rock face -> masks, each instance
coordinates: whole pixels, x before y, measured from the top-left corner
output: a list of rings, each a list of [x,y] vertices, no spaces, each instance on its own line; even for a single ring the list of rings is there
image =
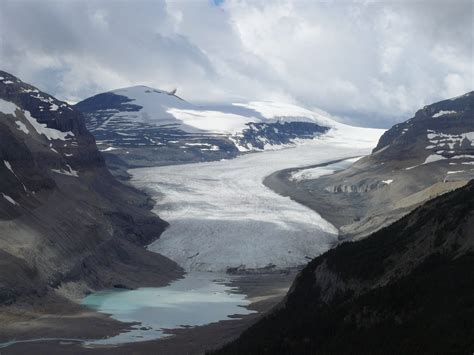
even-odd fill
[[[348,169],[335,174],[321,177],[317,179],[301,181],[294,184],[296,188],[305,192],[308,200],[318,201],[316,208],[324,217],[338,227],[345,237],[360,238],[396,220],[429,199],[464,185],[474,177],[474,91],[459,97],[429,105],[418,111],[413,118],[394,126],[383,134],[372,154],[359,160]],[[343,209],[344,214],[339,213]]]
[[[469,92],[464,95],[432,104],[427,106],[416,112],[414,117],[402,123],[396,125],[386,132],[381,138],[377,146],[374,150],[375,153],[386,147],[391,147],[384,154],[384,156],[390,156],[390,152],[394,152],[396,148],[406,154],[410,151],[414,142],[424,134],[429,141],[438,139],[425,133],[431,133],[435,135],[444,134],[441,138],[442,142],[427,144],[423,147],[430,152],[436,152],[440,150],[446,150],[445,154],[459,155],[463,153],[472,153],[473,147],[467,142],[463,143],[463,138],[458,137],[465,135],[469,129],[473,130],[474,122],[474,92]],[[472,137],[467,137],[468,141],[472,141]],[[428,141],[420,139],[424,144]],[[405,150],[400,148],[405,146]]]
[[[104,160],[96,147],[94,137],[87,131],[82,114],[66,103],[60,101],[7,73],[0,71],[0,297],[0,304],[10,303],[29,295],[46,295],[51,292],[57,292],[67,295],[66,289],[75,290],[80,289],[79,294],[91,290],[121,284],[133,287],[139,284],[164,283],[180,275],[180,270],[173,262],[157,254],[145,251],[142,246],[157,238],[167,224],[150,212],[150,203],[146,195],[115,180],[105,166]]]
[[[221,354],[399,354],[441,353],[468,354],[474,347],[474,258],[474,180],[466,186],[429,201],[400,220],[360,241],[344,243],[310,262],[296,279],[284,302],[271,313],[246,331],[239,339],[216,353]]]
[[[243,152],[277,149],[288,145],[292,145],[299,139],[312,139],[327,132],[331,125],[330,120],[313,112],[294,106],[288,105],[284,107],[269,103],[238,104],[204,107],[191,104],[172,93],[143,86],[135,86],[96,95],[78,103],[75,107],[85,114],[88,128],[95,136],[111,167],[118,167],[121,163],[131,166],[151,166],[214,160],[234,157]]]

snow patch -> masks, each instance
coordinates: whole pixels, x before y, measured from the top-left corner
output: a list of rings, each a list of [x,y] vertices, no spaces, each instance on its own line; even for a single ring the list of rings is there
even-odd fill
[[[70,131],[68,132],[64,132],[54,129],[46,127],[48,124],[40,123],[31,115],[29,111],[25,110],[23,112],[28,121],[38,134],[46,136],[48,140],[66,140],[67,137],[70,136],[74,137],[74,133]],[[22,111],[18,106],[11,102],[1,99],[0,100],[0,111],[6,114],[13,114],[14,116],[16,110]],[[17,128],[26,134],[30,133],[28,129],[22,122],[17,121],[16,123],[18,127]]]
[[[19,109],[19,107],[13,103],[12,102],[1,99],[0,100],[0,112],[4,113],[5,114],[10,114],[14,115],[16,109]]]
[[[474,132],[467,132],[459,134],[451,134],[439,133],[429,130],[427,136],[428,139],[431,144],[426,147],[426,149],[437,149],[441,148],[443,149],[447,146],[451,150],[455,149],[456,144],[460,146],[463,142],[465,140],[469,141],[470,146],[473,147],[474,145]]]
[[[202,151],[219,151],[220,147],[219,149],[219,146],[215,145],[211,145],[211,147],[209,148],[201,148]]]
[[[459,171],[448,171],[447,174],[452,174],[463,173],[464,171],[465,170],[461,170]]]
[[[337,170],[329,168],[319,167],[317,168],[307,169],[303,169],[292,173],[289,178],[292,181],[296,181],[311,180],[323,176],[332,174]]]
[[[27,192],[27,188],[26,187],[22,182],[20,179],[13,170],[12,166],[11,165],[8,161],[4,161],[4,165],[9,169],[16,178],[22,185],[23,188],[25,192]]]
[[[202,131],[210,131],[220,133],[234,134],[242,131],[247,128],[246,124],[249,123],[249,118],[234,114],[217,111],[204,110],[174,109],[175,108],[167,110],[167,112],[173,115],[178,120],[187,126],[193,127]],[[252,122],[259,122],[258,118],[253,118]]]
[[[103,152],[107,152],[115,150],[117,150],[119,149],[111,146],[109,147],[108,147],[105,149],[99,151]]]
[[[17,175],[15,173],[12,168],[11,164],[7,161],[4,160],[4,164],[7,168],[7,169],[11,171],[14,176],[18,179]]]
[[[25,116],[38,134],[43,135],[49,140],[66,140],[67,137],[70,136],[74,137],[74,133],[70,131],[66,132],[63,132],[56,129],[48,128],[46,124],[40,123],[31,115],[29,111],[25,110],[24,113]]]
[[[17,125],[17,129],[21,131],[26,134],[29,134],[29,131],[24,123],[20,121],[15,121],[16,125]]]
[[[456,159],[473,159],[474,157],[474,156],[470,155],[464,154],[455,155],[449,158],[444,157],[438,154],[433,154],[429,156],[428,156],[423,163],[418,165],[406,168],[404,169],[406,170],[410,170],[426,164],[442,160],[447,160],[447,159],[451,160]],[[471,162],[464,162],[460,164],[471,164]],[[455,164],[450,162],[449,164],[451,165]]]
[[[386,180],[382,180],[382,183],[389,185],[394,181],[393,179],[390,179]]]
[[[12,198],[10,196],[3,193],[2,194],[2,195],[6,201],[7,200],[10,203],[14,205],[20,206],[19,205],[19,203],[18,203]]]
[[[316,179],[322,176],[333,174],[333,173],[346,167],[347,164],[351,164],[361,159],[362,157],[347,159],[343,161],[338,163],[332,164],[326,167],[319,167],[303,169],[298,170],[291,173],[288,180],[299,182],[299,181]]]
[[[440,111],[436,113],[431,117],[436,118],[447,115],[455,114],[458,112],[456,111],[448,111],[450,110],[446,111],[440,110]]]
[[[68,164],[66,164],[67,171],[66,169],[51,169],[51,171],[52,171],[59,174],[75,177],[79,177],[78,172],[78,171],[72,169],[70,165]]]
[[[40,92],[36,89],[28,89],[22,88],[21,91],[23,93],[38,93]]]
[[[436,154],[432,154],[428,156],[422,164],[422,165],[427,164],[441,160],[448,159],[440,155]]]
[[[434,162],[447,159],[447,158],[437,154],[432,154],[428,156],[423,163],[415,166],[405,168],[405,170],[411,170],[420,166],[428,164]]]

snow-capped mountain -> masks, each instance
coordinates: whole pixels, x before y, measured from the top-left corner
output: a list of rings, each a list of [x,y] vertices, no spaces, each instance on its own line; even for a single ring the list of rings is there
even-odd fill
[[[146,252],[141,246],[155,239],[167,224],[147,210],[147,196],[133,188],[122,185],[111,176],[96,146],[94,138],[87,130],[82,114],[66,103],[58,100],[8,73],[0,71],[0,257],[2,261],[0,271],[0,305],[12,303],[23,297],[70,295],[63,287],[78,294],[88,290],[135,282],[137,268],[144,267],[157,276],[168,280],[172,277],[166,274],[166,269],[173,274],[177,269],[175,264],[158,254]]]
[[[0,183],[4,193],[6,188],[5,183],[10,180],[8,187],[19,200],[27,197],[41,188],[54,186],[55,175],[60,174],[78,177],[78,171],[84,168],[98,167],[103,165],[103,161],[95,145],[93,136],[88,132],[81,114],[66,103],[58,100],[32,86],[5,72],[0,72],[0,112],[4,118],[2,122],[4,129],[2,133],[3,165],[10,171]],[[42,163],[35,163],[35,159]]]
[[[236,103],[227,105],[199,106],[190,103],[171,93],[142,86],[135,86],[99,94],[78,103],[75,107],[85,114],[87,121],[87,126],[95,136],[102,150],[111,151],[123,158],[129,160],[132,155],[137,160],[150,159],[156,164],[156,158],[165,163],[170,162],[212,160],[233,157],[243,152],[276,149],[292,145],[303,139],[313,139],[327,133],[332,129],[343,126],[324,114],[317,113],[294,105],[269,102]],[[153,155],[144,151],[151,152],[156,151]]]
[[[299,182],[299,188],[304,190],[317,201],[327,201],[317,207],[324,217],[339,227],[349,235],[361,236],[404,215],[420,204],[433,197],[464,185],[474,177],[474,91],[464,95],[425,106],[410,119],[394,126],[383,134],[372,154],[357,161],[351,168],[333,175]],[[347,212],[345,216],[339,216],[333,211],[344,208]]]
[[[457,165],[455,160],[460,159],[459,164],[473,159],[474,151],[474,92],[470,92],[464,95],[429,105],[418,111],[413,118],[394,126],[383,135],[374,151],[386,159],[397,157],[407,160],[411,159],[414,164],[426,164],[430,162],[445,159],[454,159],[451,165]],[[408,169],[416,168],[413,166]]]

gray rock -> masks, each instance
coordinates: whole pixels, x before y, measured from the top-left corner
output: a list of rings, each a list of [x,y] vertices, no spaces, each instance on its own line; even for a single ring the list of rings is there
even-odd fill
[[[175,263],[158,254],[147,251],[142,247],[157,238],[168,224],[150,212],[151,200],[143,193],[120,183],[110,174],[91,134],[87,131],[82,114],[66,103],[58,100],[5,72],[0,71],[0,99],[15,104],[18,108],[14,113],[0,112],[0,252],[1,256],[0,281],[0,303],[9,303],[28,295],[41,296],[75,283],[87,286],[80,289],[99,289],[119,284],[129,286],[163,284],[181,275],[181,270]],[[48,133],[64,139],[48,138]]]

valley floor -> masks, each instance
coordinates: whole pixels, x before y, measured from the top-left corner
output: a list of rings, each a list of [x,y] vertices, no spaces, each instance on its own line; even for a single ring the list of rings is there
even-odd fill
[[[324,163],[345,158],[368,154],[378,136],[364,141],[337,139],[317,140],[288,149],[246,155],[232,160],[209,163],[203,163],[132,170],[133,184],[149,192],[157,202],[155,212],[171,224],[157,241],[148,248],[169,257],[188,270],[222,271],[235,272],[238,276],[231,282],[252,301],[249,308],[259,312],[244,316],[240,319],[226,320],[204,326],[172,331],[177,336],[151,341],[126,344],[118,347],[84,348],[78,341],[62,340],[17,343],[0,349],[1,354],[22,354],[27,353],[50,354],[104,353],[129,354],[202,354],[205,350],[217,348],[235,338],[266,312],[279,303],[283,299],[296,274],[283,271],[306,264],[307,260],[327,250],[337,241],[337,230],[314,211],[288,198],[277,194],[262,183],[265,177],[278,170]],[[51,310],[42,312],[33,311],[30,319],[23,314],[16,314],[16,334],[1,336],[2,340],[33,338],[64,338],[85,339],[115,336],[127,324],[120,323],[105,316],[92,313],[85,314],[82,308],[64,312]],[[244,271],[258,271],[259,273],[248,275]],[[25,334],[27,327],[32,331]]]

